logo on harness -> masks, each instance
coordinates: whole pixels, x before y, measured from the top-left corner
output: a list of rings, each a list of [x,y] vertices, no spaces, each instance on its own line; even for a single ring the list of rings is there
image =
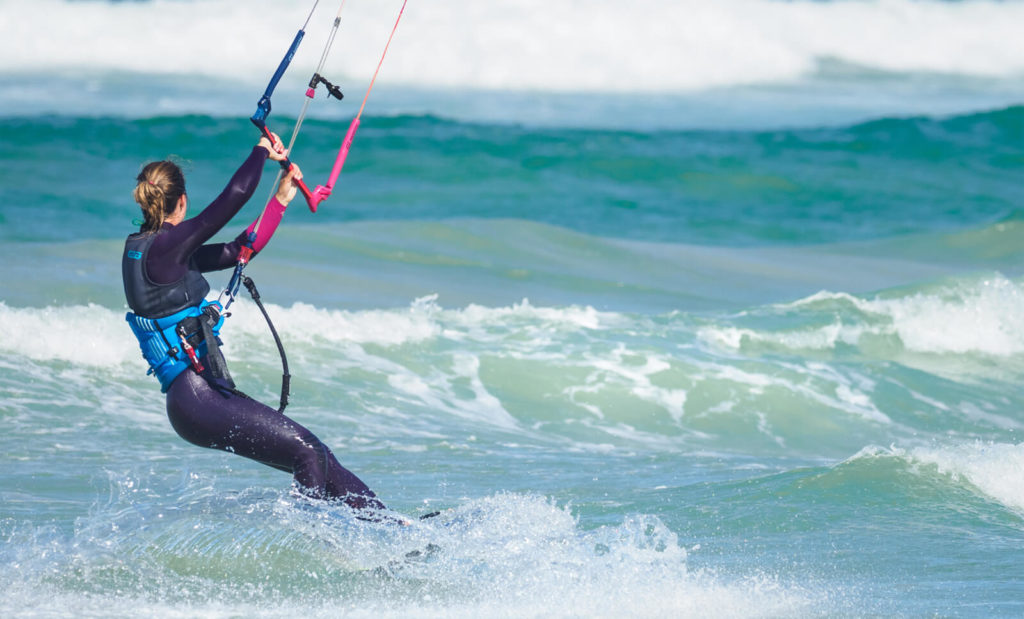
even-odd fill
[[[127,256],[132,259],[138,260],[142,258],[142,252],[140,251],[134,250],[130,250],[127,252]]]

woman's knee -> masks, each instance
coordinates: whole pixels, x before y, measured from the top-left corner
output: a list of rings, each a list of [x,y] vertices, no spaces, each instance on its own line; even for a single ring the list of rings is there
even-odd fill
[[[328,448],[317,437],[307,432],[296,441],[301,446],[294,455],[294,474],[297,480],[304,485],[315,488],[321,491],[325,489],[331,454]]]

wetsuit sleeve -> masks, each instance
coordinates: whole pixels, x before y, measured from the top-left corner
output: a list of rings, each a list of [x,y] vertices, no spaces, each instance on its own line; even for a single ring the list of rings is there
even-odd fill
[[[258,185],[268,153],[266,149],[256,146],[231,179],[221,194],[198,215],[175,226],[165,226],[149,251],[146,264],[149,277],[156,283],[170,283],[180,280],[187,270],[189,259],[194,256],[201,272],[231,267],[237,254],[237,247],[226,261],[222,255],[231,253],[225,250],[229,244],[202,245],[224,227],[250,198]]]
[[[209,244],[202,247],[195,253],[195,264],[200,271],[205,272],[226,269],[234,266],[237,261],[238,253],[259,221],[259,228],[256,239],[253,243],[254,252],[253,257],[265,247],[276,230],[287,207],[279,202],[275,196],[264,209],[262,221],[258,219],[253,221],[248,228],[231,242],[224,244]]]
[[[258,219],[253,222],[245,232],[235,241],[243,242],[259,223],[259,228],[256,239],[253,244],[253,248],[256,253],[260,252],[269,242],[283,217],[285,211],[287,207],[280,202],[275,195],[266,207],[263,213],[262,222]]]

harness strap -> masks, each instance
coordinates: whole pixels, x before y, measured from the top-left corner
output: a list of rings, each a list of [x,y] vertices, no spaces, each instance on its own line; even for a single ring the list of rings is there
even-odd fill
[[[141,353],[150,366],[148,373],[155,374],[161,385],[162,391],[166,392],[173,380],[190,365],[198,371],[203,371],[198,359],[211,353],[222,363],[220,358],[217,337],[221,323],[221,318],[218,305],[204,302],[200,305],[190,307],[171,315],[151,320],[128,311],[126,318],[140,344]],[[206,337],[202,324],[205,320],[209,322],[210,336]]]

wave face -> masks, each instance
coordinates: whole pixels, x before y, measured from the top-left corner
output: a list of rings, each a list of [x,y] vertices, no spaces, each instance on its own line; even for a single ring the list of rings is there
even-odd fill
[[[431,116],[365,117],[336,194],[316,215],[293,209],[289,220],[296,224],[385,220],[436,221],[465,218],[528,220],[590,235],[670,243],[758,247],[854,241],[912,233],[943,232],[1013,217],[1019,208],[1023,107],[942,119],[890,118],[839,128],[757,131],[691,131],[534,128],[457,122]],[[199,203],[212,199],[253,142],[255,129],[246,120],[193,116],[173,116],[142,119],[44,117],[0,119],[0,146],[18,150],[20,156],[0,171],[5,220],[0,239],[31,241],[120,236],[120,225],[129,223],[135,208],[123,187],[144,162],[173,156],[185,164],[190,194]],[[321,184],[330,173],[345,123],[310,119],[292,154],[308,177]],[[40,169],[82,170],[60,183]],[[577,242],[552,233],[540,233],[549,243]],[[260,187],[257,200],[265,200],[270,188]],[[82,143],[94,144],[89,155],[81,152]],[[276,121],[286,127],[290,120],[282,115]],[[410,249],[420,242],[406,237]]]
[[[830,458],[889,441],[947,440],[951,436],[1005,440],[1024,428],[1010,390],[1024,365],[1024,342],[1014,328],[1024,310],[1022,283],[997,276],[863,295],[821,292],[795,302],[752,308],[738,315],[680,312],[650,315],[577,306],[543,306],[524,300],[509,306],[442,307],[436,295],[418,299],[405,309],[337,310],[304,303],[269,306],[293,355],[292,370],[314,409],[330,410],[339,395],[357,409],[387,413],[374,429],[361,431],[361,441],[386,443],[404,437],[419,449],[422,438],[461,431],[569,446],[582,451],[601,451],[608,446],[672,453],[688,450]],[[18,308],[0,304],[2,351],[10,368],[27,367],[21,380],[52,382],[44,376],[67,366],[82,391],[96,391],[100,385],[123,375],[142,401],[150,382],[134,341],[122,337],[123,313],[93,304]],[[230,363],[258,373],[272,391],[278,358],[260,314],[240,300],[225,353]],[[276,276],[266,286],[276,288]]]

